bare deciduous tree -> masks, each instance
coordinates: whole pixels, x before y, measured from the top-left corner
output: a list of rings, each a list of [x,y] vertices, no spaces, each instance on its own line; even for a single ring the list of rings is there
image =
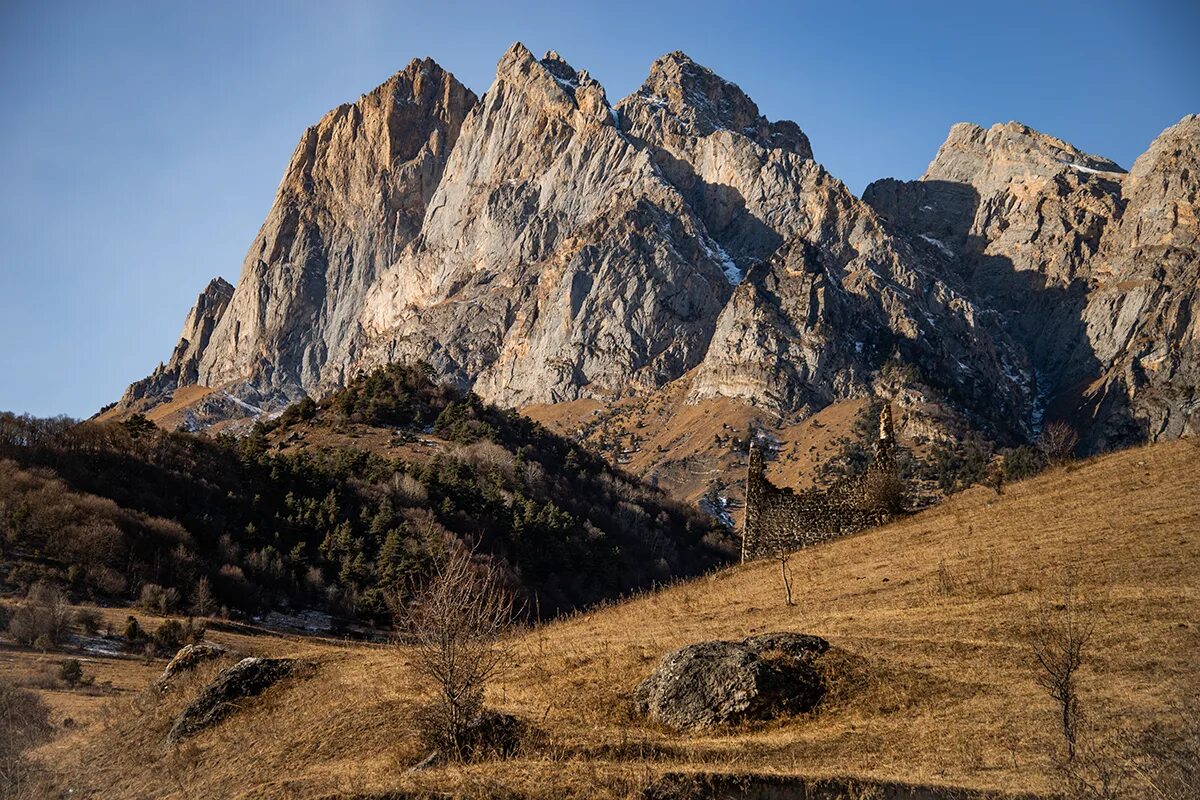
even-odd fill
[[[776,558],[780,565],[782,579],[785,591],[785,604],[790,607],[794,605],[789,564],[791,552],[781,545],[776,548]]]
[[[503,671],[510,663],[510,652],[502,639],[515,620],[514,596],[505,587],[496,568],[490,564],[477,562],[470,551],[456,546],[432,580],[402,612],[401,629],[410,648],[411,661],[420,677],[432,691],[433,698],[423,712],[421,721],[430,743],[459,758],[466,756],[473,746],[468,740],[470,729],[483,715],[484,692],[489,681]]]
[[[1048,463],[1052,465],[1062,464],[1072,459],[1079,441],[1078,436],[1072,427],[1068,423],[1061,421],[1056,421],[1046,424],[1037,440],[1037,447]]]
[[[191,612],[197,616],[204,617],[210,616],[217,610],[217,604],[211,588],[211,584],[207,576],[201,576],[195,586],[191,596]]]
[[[1094,623],[1084,617],[1081,611],[1074,578],[1070,573],[1063,580],[1061,601],[1053,603],[1044,599],[1040,606],[1035,631],[1033,650],[1036,681],[1054,700],[1058,708],[1059,722],[1066,746],[1068,761],[1075,757],[1081,715],[1079,703],[1078,674],[1083,662],[1083,653],[1094,631]]]

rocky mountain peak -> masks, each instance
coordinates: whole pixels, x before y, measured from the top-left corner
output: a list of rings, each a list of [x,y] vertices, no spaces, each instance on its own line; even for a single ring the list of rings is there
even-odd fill
[[[160,364],[151,375],[131,385],[122,398],[122,404],[130,408],[147,399],[153,401],[168,395],[181,385],[197,383],[199,361],[210,340],[212,333],[224,315],[233,297],[235,288],[220,276],[212,279],[200,295],[186,317],[178,342],[166,364]]]
[[[488,93],[492,107],[504,102],[507,94],[514,91],[524,95],[531,105],[552,116],[568,119],[580,114],[579,122],[589,121],[603,125],[615,125],[614,116],[603,87],[583,70],[577,71],[559,54],[551,49],[540,61],[522,43],[516,42],[502,57],[497,67],[495,83]]]
[[[1060,139],[1040,132],[1019,122],[1011,121],[1007,123],[998,123],[987,129],[972,123],[958,123],[952,126],[948,136],[921,180],[955,181],[974,184],[1007,182],[1023,175],[1033,174],[1048,177],[1073,169],[1087,173],[1113,173],[1114,177],[1125,171],[1109,159],[1087,153]]]
[[[746,136],[765,148],[786,150],[806,158],[812,158],[811,147],[807,138],[796,124],[790,121],[770,122],[761,114],[758,107],[740,87],[726,80],[680,51],[673,51],[654,61],[647,79],[635,93],[621,102],[618,107],[638,105],[657,111],[666,130],[680,135],[705,136],[718,131],[729,130]]]
[[[1129,245],[1200,247],[1198,220],[1200,216],[1200,115],[1192,114],[1163,131],[1134,163],[1127,179],[1124,193],[1129,203],[1120,228],[1130,240]]]
[[[301,137],[268,219],[248,252],[237,288],[215,280],[198,300],[170,362],[130,389],[126,407],[160,402],[186,383],[254,394],[256,405],[273,410],[304,395],[322,396],[360,369],[420,359],[441,379],[507,406],[619,397],[686,380],[688,398],[725,397],[784,413],[812,414],[829,404],[879,391],[883,381],[918,381],[930,402],[948,404],[981,429],[1015,441],[1033,434],[1048,413],[1079,419],[1086,398],[1096,446],[1188,431],[1196,378],[1195,334],[1200,117],[1188,117],[1162,134],[1127,176],[1116,163],[1019,123],[954,126],[921,181],[876,181],[858,198],[813,160],[807,137],[791,122],[769,122],[746,93],[678,50],[655,60],[642,87],[612,108],[601,85],[554,50],[539,59],[518,41],[498,61],[495,80],[481,101],[431,59],[416,59],[357,102],[337,107]]]
[[[212,279],[201,294],[201,299],[215,299],[232,295],[235,287],[222,277],[219,276]]]

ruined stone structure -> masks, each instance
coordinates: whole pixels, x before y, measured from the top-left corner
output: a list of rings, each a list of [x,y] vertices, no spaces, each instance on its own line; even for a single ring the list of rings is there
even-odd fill
[[[896,470],[895,439],[890,403],[885,403],[880,414],[879,437],[874,449],[872,463],[866,475],[840,482],[824,490],[816,488],[798,491],[776,486],[766,477],[762,447],[756,439],[750,443],[746,491],[746,508],[742,539],[742,561],[789,552],[841,535],[860,530],[880,521],[876,511],[865,507],[863,500],[866,484],[872,474]]]

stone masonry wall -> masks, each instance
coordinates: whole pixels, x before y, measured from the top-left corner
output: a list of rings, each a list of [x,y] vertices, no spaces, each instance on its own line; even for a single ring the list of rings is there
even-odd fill
[[[878,521],[863,505],[865,476],[841,482],[825,490],[811,489],[798,491],[774,485],[766,476],[761,444],[751,441],[747,478],[745,519],[742,540],[742,561],[795,550],[870,526]],[[890,404],[884,404],[880,419],[880,434],[870,471],[895,469],[894,436]]]

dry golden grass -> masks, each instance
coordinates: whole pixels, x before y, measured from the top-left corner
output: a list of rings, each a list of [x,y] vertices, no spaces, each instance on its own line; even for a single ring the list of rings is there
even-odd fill
[[[627,471],[653,481],[677,498],[696,502],[713,480],[727,479],[744,468],[744,456],[727,441],[719,444],[716,437],[745,439],[752,429],[766,430],[779,441],[778,457],[767,464],[767,475],[776,485],[802,488],[814,485],[818,466],[835,454],[835,439],[850,433],[855,417],[866,404],[862,399],[835,403],[810,416],[780,415],[729,398],[712,398],[693,403],[686,402],[694,374],[690,373],[654,392],[605,404],[591,399],[521,408],[523,414],[570,438],[583,432],[586,445],[601,450],[605,443],[620,442],[620,454],[607,453]],[[741,501],[741,486],[730,485],[726,494]],[[733,515],[740,524],[740,510]]]
[[[146,418],[167,430],[175,430],[184,421],[187,411],[217,389],[196,385],[180,387],[172,393],[172,400],[155,406],[144,412]],[[119,421],[128,418],[133,412],[114,408],[97,415],[95,422]]]
[[[672,769],[892,779],[918,783],[1039,792],[1052,789],[1053,709],[1033,680],[1028,659],[1033,610],[1066,569],[1073,568],[1087,611],[1098,620],[1081,687],[1085,709],[1098,729],[1137,730],[1196,692],[1200,632],[1200,447],[1186,441],[1117,453],[1009,486],[1001,496],[979,487],[899,523],[803,551],[792,558],[800,604],[785,608],[774,563],[752,563],[521,634],[514,642],[521,666],[492,688],[490,702],[539,726],[548,739],[517,759],[406,773],[422,757],[408,717],[416,692],[401,649],[260,639],[245,644],[314,659],[316,675],[275,688],[214,729],[175,750],[163,744],[168,725],[204,676],[161,697],[146,695],[110,701],[104,717],[37,751],[59,789],[90,797],[309,797],[415,789],[454,791],[463,796],[632,797],[657,776]],[[781,630],[825,635],[838,649],[842,676],[817,714],[757,726],[683,737],[630,717],[629,693],[665,653],[686,643]]]

